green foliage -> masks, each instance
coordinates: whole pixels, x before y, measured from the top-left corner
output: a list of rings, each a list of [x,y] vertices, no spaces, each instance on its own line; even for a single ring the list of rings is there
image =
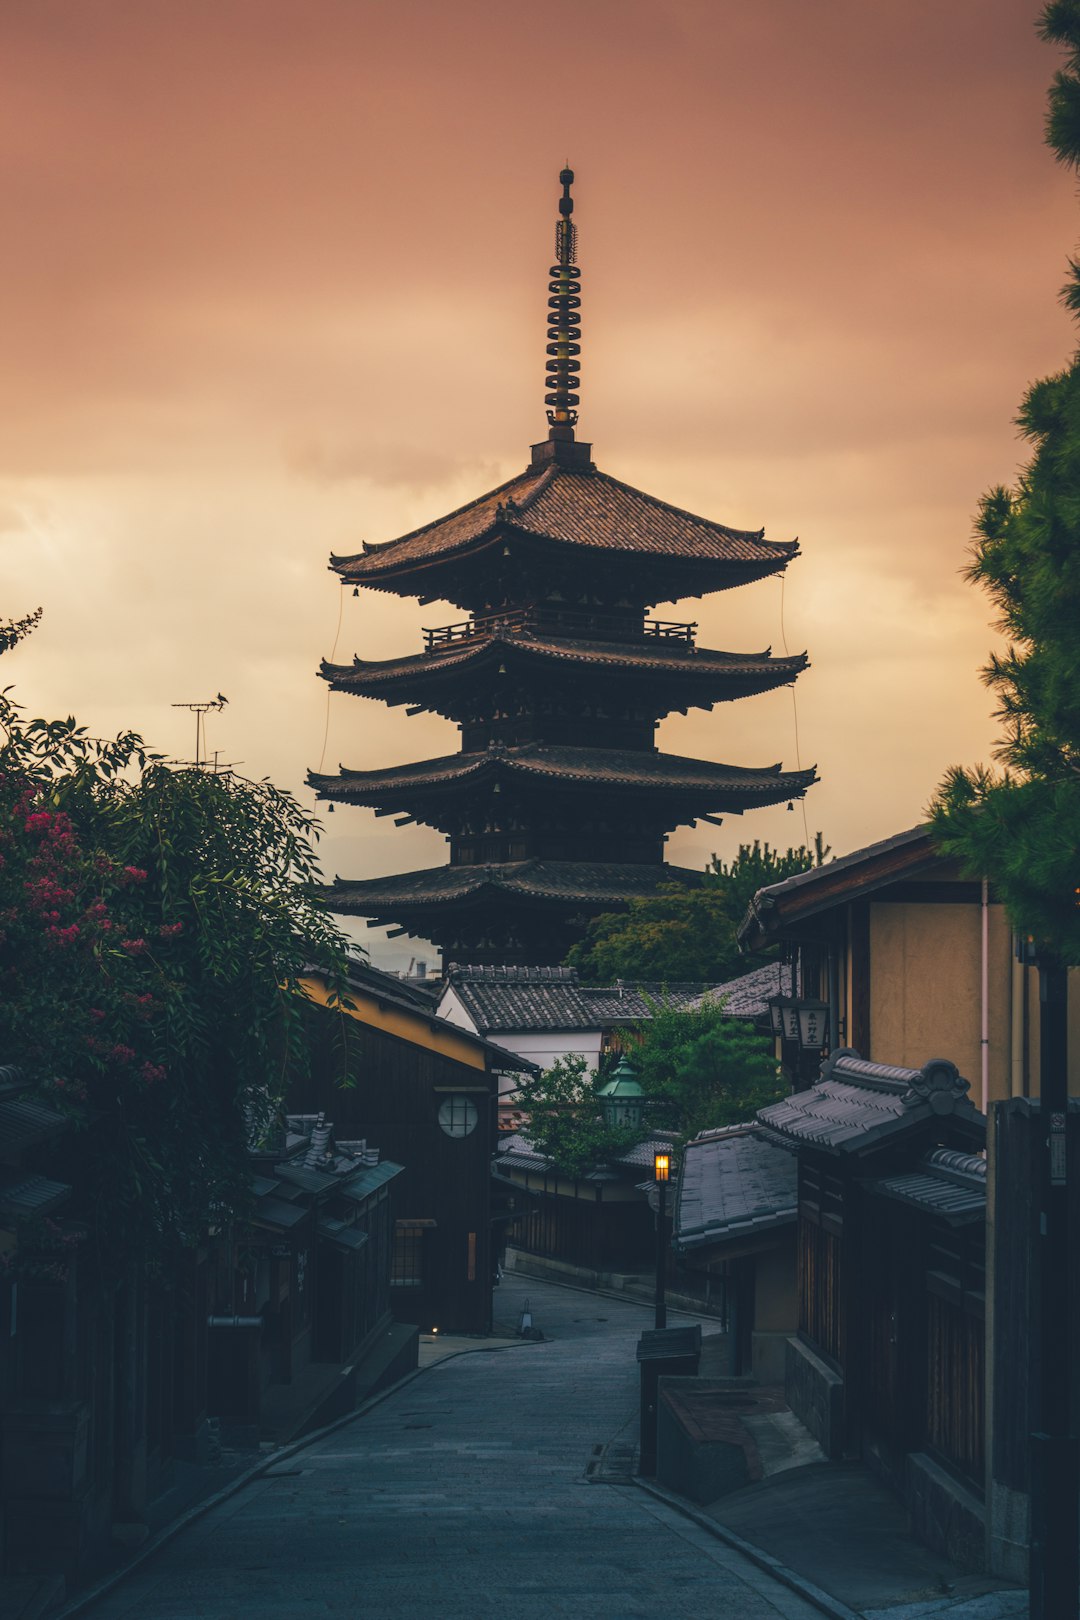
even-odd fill
[[[598,1093],[605,1080],[601,1072],[590,1071],[584,1056],[569,1053],[540,1074],[522,1077],[514,1102],[528,1115],[527,1137],[534,1148],[572,1180],[618,1157],[649,1134],[646,1128],[610,1127],[604,1123]]]
[[[0,1054],[23,1068],[52,1102],[66,1108],[88,1132],[80,1160],[99,1247],[139,1244],[149,1253],[176,1241],[191,1241],[246,1197],[246,1142],[251,1122],[271,1116],[279,1104],[286,1065],[304,1067],[301,977],[305,965],[317,960],[342,984],[345,941],[317,900],[318,869],[310,846],[317,825],[287,793],[231,775],[170,768],[131,732],[107,743],[90,738],[73,720],[24,722],[5,698],[0,713]]]
[[[601,914],[590,922],[584,938],[571,949],[566,959],[588,983],[610,983],[619,978],[669,984],[683,982],[717,983],[754,965],[754,961],[741,957],[735,934],[757,889],[822,863],[828,853],[819,832],[813,852],[801,846],[782,853],[759,841],[742,845],[730,864],[713,857],[701,887],[689,888],[675,883],[662,886],[654,896],[631,900],[624,912]]]
[[[958,858],[968,873],[991,876],[1017,926],[1068,962],[1080,966],[1080,915],[1077,886],[1080,881],[1080,358],[1066,369],[1029,387],[1016,420],[1035,451],[1014,489],[994,488],[983,498],[978,513],[968,577],[987,591],[1009,643],[1004,654],[993,654],[982,675],[995,696],[1003,734],[996,754],[1006,769],[952,767],[931,805],[932,822],[942,851]],[[1061,162],[1080,168],[1080,7],[1075,0],[1058,0],[1044,9],[1039,29],[1044,38],[1067,46],[1067,61],[1050,90],[1047,139]],[[1064,302],[1080,314],[1080,271],[1075,264]]]
[[[8,651],[33,630],[41,619],[43,609],[39,608],[19,620],[0,620],[0,653]]]
[[[631,1058],[646,1095],[660,1104],[659,1118],[670,1119],[684,1140],[702,1131],[751,1119],[758,1109],[785,1095],[771,1039],[758,1033],[751,1024],[725,1015],[722,1001],[689,1008],[662,1002],[655,1007],[651,1018],[637,1027]]]

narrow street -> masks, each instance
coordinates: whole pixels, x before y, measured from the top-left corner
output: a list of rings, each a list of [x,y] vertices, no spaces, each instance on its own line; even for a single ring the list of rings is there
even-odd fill
[[[440,1362],[330,1437],[277,1465],[185,1530],[84,1612],[95,1620],[230,1620],[239,1614],[281,1620],[331,1614],[366,1620],[443,1620],[487,1615],[527,1620],[582,1613],[608,1620],[663,1614],[667,1620],[733,1615],[740,1620],[808,1620],[819,1612],[691,1522],[630,1484],[590,1483],[585,1472],[601,1446],[617,1454],[636,1439],[638,1388],[634,1346],[652,1313],[641,1305],[509,1277],[496,1293],[496,1325],[516,1324],[526,1296],[546,1342],[457,1356]],[[669,1326],[692,1320],[672,1314]]]

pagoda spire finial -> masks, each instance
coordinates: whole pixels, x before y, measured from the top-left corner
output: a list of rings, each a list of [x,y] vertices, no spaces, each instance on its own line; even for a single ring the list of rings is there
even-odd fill
[[[549,268],[548,335],[545,387],[549,390],[545,395],[550,440],[573,440],[579,400],[580,368],[580,271],[575,263],[577,232],[571,218],[574,206],[570,191],[575,173],[566,166],[558,176],[562,187],[556,231],[556,263]]]

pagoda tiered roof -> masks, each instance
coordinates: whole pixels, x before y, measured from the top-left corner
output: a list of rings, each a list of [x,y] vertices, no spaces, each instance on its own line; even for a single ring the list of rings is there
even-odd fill
[[[496,744],[482,752],[456,754],[381,770],[341,770],[337,776],[309,773],[308,782],[324,798],[376,808],[388,801],[396,808],[423,801],[433,814],[433,799],[445,799],[467,784],[470,789],[502,780],[518,781],[526,788],[544,786],[559,791],[618,789],[621,799],[651,795],[681,809],[686,794],[707,801],[707,808],[738,813],[743,809],[773,804],[801,794],[817,779],[813,769],[785,773],[779,765],[757,768],[733,766],[647,750],[583,748],[537,743],[512,746]]]
[[[619,909],[632,899],[651,897],[664,885],[701,886],[703,873],[664,864],[531,860],[498,864],[442,866],[389,876],[357,880],[337,878],[325,891],[327,903],[333,912],[370,918],[373,926],[388,920],[402,922],[422,911],[425,927],[442,913],[450,914],[491,901],[512,901],[516,907],[579,904],[593,911]]]
[[[420,701],[438,711],[448,696],[494,676],[501,664],[516,673],[536,673],[538,678],[565,671],[572,679],[579,673],[646,686],[659,714],[681,706],[706,706],[768,691],[795,680],[807,665],[806,653],[774,658],[769,650],[746,654],[694,647],[692,643],[651,636],[633,642],[562,637],[526,625],[499,627],[438,646],[427,652],[384,661],[365,661],[357,657],[349,664],[322,663],[320,673],[333,690],[376,698],[391,704]]]
[[[514,539],[567,551],[572,562],[591,552],[609,564],[618,557],[652,566],[652,599],[658,601],[722,590],[779,572],[798,554],[798,541],[766,542],[763,531],[745,531],[707,520],[638,490],[592,467],[568,466],[555,459],[527,470],[455,511],[394,540],[378,544],[366,543],[362,552],[348,556],[332,555],[330,565],[346,583],[456,603],[455,576],[461,578],[461,565]],[[656,595],[655,565],[664,565],[669,588]],[[464,594],[476,596],[472,582]]]

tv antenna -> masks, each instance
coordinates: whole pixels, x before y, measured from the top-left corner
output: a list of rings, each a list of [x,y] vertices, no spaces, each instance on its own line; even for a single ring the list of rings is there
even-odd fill
[[[171,707],[186,709],[195,714],[196,728],[195,768],[200,768],[204,762],[203,751],[205,740],[204,716],[211,711],[221,711],[228,702],[227,698],[219,692],[215,699],[196,702],[172,703]],[[215,757],[215,767],[217,762]]]

